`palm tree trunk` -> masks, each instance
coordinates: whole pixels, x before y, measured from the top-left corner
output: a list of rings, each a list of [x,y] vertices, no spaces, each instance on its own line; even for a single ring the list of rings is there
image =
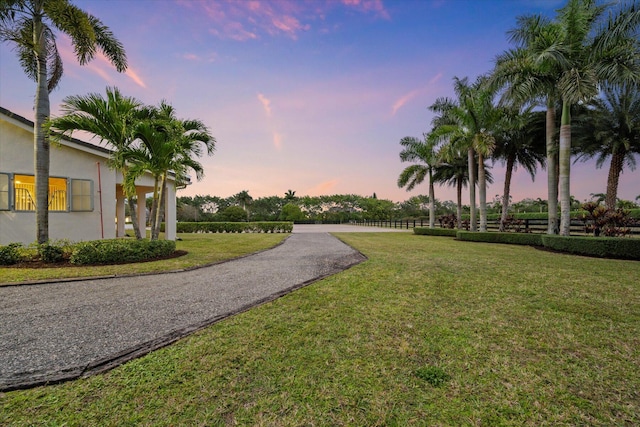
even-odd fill
[[[605,204],[607,208],[612,210],[616,207],[618,183],[619,183],[619,177],[622,171],[624,164],[624,151],[617,149],[613,153],[608,174]]]
[[[133,199],[133,197],[127,196],[127,199],[130,211],[131,218],[134,231],[136,239],[138,239],[138,240],[142,238],[141,233],[138,222],[136,209],[136,205]]]
[[[463,184],[462,180],[458,180],[457,183],[457,227],[458,229],[462,229],[462,192]]]
[[[433,178],[431,169],[429,169],[429,228],[435,228],[435,194],[434,189]]]
[[[38,50],[37,57],[37,87],[35,101],[34,142],[34,154],[36,197],[36,239],[39,244],[46,243],[49,238],[48,215],[49,176],[50,164],[49,139],[43,127],[50,114],[50,107],[47,77],[47,70],[45,38],[42,34],[43,28],[38,16],[34,16],[34,26],[33,41]]]
[[[480,225],[479,232],[487,232],[487,217],[486,194],[486,177],[484,163],[484,156],[480,153],[478,153],[478,181],[480,216]]]
[[[561,215],[560,228],[560,234],[566,236],[570,236],[570,219],[571,205],[570,182],[570,170],[571,138],[570,109],[569,103],[563,102],[563,106],[561,122],[559,152],[559,186]]]
[[[159,237],[160,226],[161,222],[161,218],[162,204],[164,197],[165,193],[166,177],[166,171],[161,177],[160,181],[159,194],[155,213],[154,222],[152,229],[152,240],[157,240]]]
[[[558,152],[554,137],[555,135],[555,109],[552,101],[547,102],[546,121],[546,144],[548,199],[547,203],[548,209],[548,227],[547,234],[558,234],[558,217],[557,213],[558,209],[558,187],[557,158]]]
[[[502,210],[499,228],[500,233],[505,231],[505,223],[507,218],[509,207],[510,187],[515,159],[515,154],[508,156],[506,167],[505,179],[503,195],[502,202]]]
[[[475,167],[475,151],[471,146],[468,150],[469,185],[470,207],[470,231],[477,231],[476,214],[476,201],[475,186],[476,182]]]
[[[156,213],[159,208],[158,200],[160,196],[159,193],[159,185],[160,177],[154,177],[154,188],[152,205],[151,210],[149,217],[150,218],[151,238],[153,238],[153,232],[155,228]]]

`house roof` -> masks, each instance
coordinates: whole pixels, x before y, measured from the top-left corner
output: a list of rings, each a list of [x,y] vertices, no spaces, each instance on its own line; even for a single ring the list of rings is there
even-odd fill
[[[76,145],[85,149],[95,150],[102,153],[110,155],[112,151],[104,147],[96,145],[74,138],[65,137],[64,140],[68,142]],[[0,113],[25,125],[32,129],[34,128],[34,122],[11,111],[1,106],[0,107]]]
[[[65,137],[62,139],[71,146],[75,145],[78,148],[84,151],[91,150],[96,151],[103,155],[112,155],[113,151],[101,146],[93,144],[75,138]],[[33,130],[34,126],[34,122],[11,111],[1,106],[0,107],[0,114],[8,117],[28,127]],[[190,177],[186,176],[186,185],[192,184],[191,183]],[[169,174],[171,177],[175,177],[174,173],[170,170]]]

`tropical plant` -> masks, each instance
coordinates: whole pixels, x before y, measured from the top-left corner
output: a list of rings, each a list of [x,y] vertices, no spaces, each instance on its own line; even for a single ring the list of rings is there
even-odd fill
[[[476,231],[475,203],[475,170],[474,165],[477,156],[477,171],[480,213],[480,231],[486,231],[487,219],[486,194],[486,173],[485,160],[493,151],[495,147],[495,135],[496,125],[501,116],[501,111],[494,105],[495,89],[489,82],[486,76],[479,76],[473,84],[469,84],[468,79],[454,78],[454,89],[457,99],[440,98],[428,108],[439,115],[432,120],[434,128],[428,137],[438,143],[443,142],[445,146],[441,152],[441,157],[446,160],[463,150],[467,150],[470,186],[471,230]]]
[[[244,190],[233,196],[234,202],[239,204],[245,212],[248,221],[250,214],[249,207],[254,199],[248,194],[250,193],[246,190]]]
[[[26,75],[37,83],[34,107],[35,112],[34,127],[34,147],[36,194],[36,237],[38,243],[45,243],[49,238],[48,212],[49,168],[49,138],[44,125],[50,114],[49,94],[58,84],[63,74],[63,64],[56,45],[56,30],[69,36],[74,47],[76,57],[80,64],[84,65],[92,59],[99,49],[120,73],[127,68],[126,56],[122,45],[99,19],[75,6],[68,0],[1,0],[0,5],[0,41],[12,43],[18,55],[20,63]]]
[[[581,120],[578,131],[580,146],[579,159],[597,158],[596,167],[601,168],[607,158],[611,157],[607,181],[606,193],[604,199],[607,208],[613,210],[616,206],[619,178],[625,166],[634,171],[636,163],[635,154],[640,154],[640,91],[638,86],[629,84],[621,85],[604,85],[601,92],[601,97],[592,100],[585,120]]]
[[[561,214],[560,234],[569,236],[570,222],[570,167],[571,145],[571,105],[594,99],[602,83],[617,84],[640,81],[640,50],[637,35],[637,29],[640,22],[640,7],[636,4],[624,5],[614,14],[609,4],[597,4],[594,0],[569,0],[566,6],[558,11],[557,20],[562,30],[562,35],[556,48],[551,53],[554,62],[561,70],[557,80],[562,102],[562,112],[559,148],[559,186]]]
[[[123,174],[123,192],[128,201],[129,209],[136,238],[141,239],[142,235],[138,223],[135,203],[136,193],[135,183],[128,179],[129,166],[127,162],[127,154],[132,145],[136,128],[146,115],[142,103],[134,98],[123,96],[119,89],[106,87],[106,98],[96,92],[85,96],[69,96],[63,99],[61,107],[63,116],[49,120],[49,126],[55,131],[61,132],[61,135],[72,136],[74,131],[82,131],[87,132],[100,139],[100,142],[106,143],[112,150],[109,165]]]
[[[434,172],[440,162],[437,152],[436,143],[429,140],[428,135],[425,135],[425,142],[415,137],[405,137],[401,139],[400,143],[403,148],[399,155],[402,162],[419,162],[406,167],[401,173],[397,182],[399,188],[406,187],[407,191],[412,190],[417,185],[423,182],[426,177],[428,177],[429,189],[429,228],[435,228],[435,207],[434,203],[435,199],[434,184]]]
[[[527,108],[523,111],[506,108],[496,140],[496,149],[494,153],[494,160],[501,160],[506,167],[505,174],[504,189],[501,202],[501,216],[499,230],[504,232],[509,210],[510,192],[512,174],[520,164],[531,176],[532,180],[536,179],[535,174],[538,164],[545,165],[545,148],[543,144],[544,126],[544,118]]]
[[[175,182],[179,183],[188,179],[187,171],[192,170],[200,181],[204,175],[203,166],[193,157],[201,157],[205,148],[208,155],[212,155],[215,149],[215,139],[210,133],[209,129],[199,120],[188,120],[178,119],[172,106],[162,101],[158,107],[150,110],[150,119],[138,124],[134,136],[142,142],[132,149],[128,151],[126,160],[132,163],[128,177],[134,183],[136,178],[148,171],[154,176],[154,183],[153,200],[151,214],[151,239],[158,240],[161,222],[161,214],[166,192],[167,178],[171,172],[174,176]]]
[[[548,204],[548,234],[558,234],[558,148],[556,118],[556,104],[559,99],[557,84],[557,77],[560,72],[559,65],[554,62],[554,56],[547,53],[554,51],[561,36],[561,29],[559,25],[548,18],[538,15],[517,17],[517,27],[508,32],[509,41],[516,44],[516,48],[507,51],[497,57],[495,67],[491,77],[493,83],[504,89],[501,102],[508,105],[541,104],[546,108],[546,121],[545,132]]]

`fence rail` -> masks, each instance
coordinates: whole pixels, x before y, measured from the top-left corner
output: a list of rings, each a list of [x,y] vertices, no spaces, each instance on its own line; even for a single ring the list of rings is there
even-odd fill
[[[428,227],[430,222],[426,219],[406,219],[404,220],[373,220],[353,221],[349,223],[354,225],[402,229],[412,229],[416,227]],[[523,219],[523,224],[511,225],[509,231],[523,232],[528,233],[538,233],[543,234],[547,232],[548,219]],[[570,233],[573,235],[581,235],[592,234],[585,232],[585,224],[579,220],[572,220],[570,226]],[[487,220],[487,231],[499,231],[500,220]],[[631,231],[631,235],[640,236],[640,222],[636,221],[636,224],[630,227]],[[437,222],[436,227],[441,228]]]

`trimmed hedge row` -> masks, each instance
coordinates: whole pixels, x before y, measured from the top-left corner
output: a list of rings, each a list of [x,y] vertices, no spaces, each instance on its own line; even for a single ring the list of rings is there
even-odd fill
[[[548,220],[548,213],[546,212],[538,213],[540,212],[528,212],[526,213],[509,213],[516,219],[544,220]],[[584,210],[581,209],[577,210],[571,211],[571,218],[578,219],[582,218],[584,214],[585,215],[589,213]],[[640,209],[634,208],[636,209],[628,209],[629,217],[636,219],[640,219]],[[493,213],[487,215],[487,219],[490,221],[495,221],[501,219],[501,214]],[[469,220],[470,215],[468,214],[463,214],[461,218]],[[557,215],[560,215],[559,211]]]
[[[542,234],[499,232],[479,232],[457,231],[457,240],[468,241],[541,246],[554,250],[574,254],[605,258],[640,260],[640,239],[604,237],[574,236],[563,236]]]
[[[414,227],[414,234],[419,235],[442,236],[456,237],[458,230],[454,229],[440,228]]]
[[[574,254],[592,256],[596,257],[640,260],[640,239],[622,238],[574,236],[569,237],[553,235],[542,235],[542,240],[545,247],[555,250]]]
[[[150,240],[146,239],[138,240],[112,239],[91,241],[77,243],[74,247],[69,261],[73,264],[79,265],[102,264],[137,262],[148,260],[173,254],[176,249],[176,242],[172,240]]]
[[[456,239],[466,241],[497,243],[513,244],[537,246],[543,246],[542,234],[521,233],[505,232],[481,232],[457,231]]]
[[[177,232],[180,233],[290,233],[293,229],[293,222],[179,222],[177,225]]]

